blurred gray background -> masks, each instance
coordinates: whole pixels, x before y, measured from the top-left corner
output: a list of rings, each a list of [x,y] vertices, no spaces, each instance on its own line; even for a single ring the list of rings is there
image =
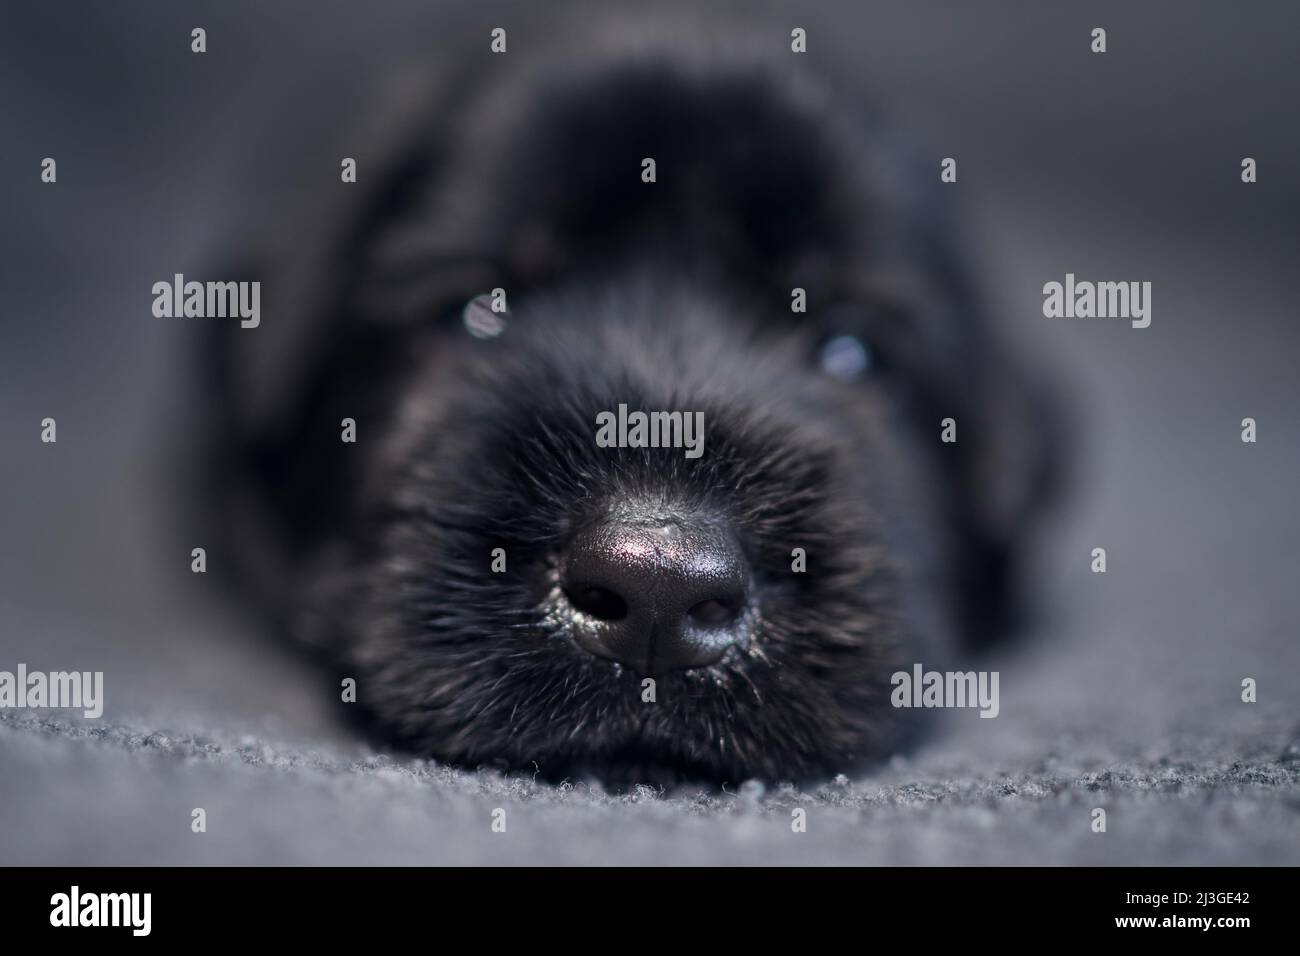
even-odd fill
[[[179,271],[201,277],[276,194],[337,181],[338,159],[307,148],[362,105],[386,66],[411,54],[453,56],[452,43],[506,25],[512,44],[544,43],[563,18],[524,17],[515,4],[257,2],[76,4],[10,0],[0,11],[0,571],[0,669],[104,670],[108,710],[96,723],[62,712],[0,711],[0,864],[125,863],[1300,863],[1300,541],[1296,282],[1300,171],[1300,14],[1292,3],[819,3],[772,15],[773,44],[787,43],[791,26],[808,27],[810,54],[847,60],[870,97],[921,132],[938,158],[956,156],[967,244],[1006,335],[1060,379],[1078,418],[1071,495],[1033,562],[1033,585],[1047,614],[1024,648],[988,665],[1002,670],[1000,718],[957,712],[947,735],[867,776],[806,791],[609,795],[583,784],[564,789],[371,752],[338,721],[337,691],[236,606],[195,584],[181,499],[187,440],[199,426],[193,358],[203,323],[153,320],[151,283]],[[1152,281],[1153,325],[1043,318],[1041,285],[1069,272],[1081,278]],[[488,832],[494,806],[512,807],[507,835]],[[789,832],[792,806],[809,808],[808,833]],[[189,53],[191,27],[208,29],[208,54]],[[1091,834],[1089,809],[1108,807],[1108,833]],[[1107,28],[1109,53],[1088,52],[1092,27]],[[207,809],[208,834],[190,834],[190,808]],[[58,419],[58,444],[39,442],[41,418]],[[759,6],[717,5],[723,16],[755,19]],[[1258,159],[1259,183],[1239,182],[1243,156]],[[1089,552],[1108,549],[1108,574],[1089,573]],[[58,159],[58,184],[38,181],[44,156]],[[1244,416],[1259,421],[1258,444],[1238,440]],[[1240,680],[1258,680],[1259,703],[1240,703]]]

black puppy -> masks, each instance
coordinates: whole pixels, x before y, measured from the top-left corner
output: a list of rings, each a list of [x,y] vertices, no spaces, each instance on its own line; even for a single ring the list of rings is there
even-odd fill
[[[1015,548],[1045,475],[1044,439],[1021,373],[994,348],[948,239],[937,157],[908,156],[897,138],[788,49],[776,33],[768,53],[738,53],[729,42],[687,51],[678,43],[583,43],[566,51],[481,53],[419,88],[433,98],[398,109],[387,138],[370,134],[339,153],[358,158],[358,181],[316,196],[314,217],[287,218],[294,234],[288,263],[263,271],[263,327],[224,337],[220,486],[227,495],[222,519],[255,580],[300,635],[330,652],[387,738],[450,762],[536,768],[553,777],[592,771],[610,780],[801,778],[838,772],[895,749],[910,727],[889,702],[891,672],[918,662],[943,669],[1005,629]],[[636,412],[678,413],[636,430]],[[356,442],[343,441],[344,419],[355,421]]]

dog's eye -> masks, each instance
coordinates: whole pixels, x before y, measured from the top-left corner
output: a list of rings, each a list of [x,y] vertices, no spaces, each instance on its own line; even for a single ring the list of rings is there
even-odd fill
[[[835,379],[846,382],[851,382],[861,380],[871,373],[875,360],[873,352],[869,344],[858,335],[842,334],[831,337],[822,344],[819,350],[819,363],[823,372]]]
[[[494,307],[496,303],[492,294],[484,294],[471,299],[464,307],[462,313],[462,321],[467,331],[477,339],[492,339],[498,337],[505,331],[508,315],[505,311]]]
[[[817,314],[814,328],[817,335],[815,359],[822,373],[839,381],[851,383],[868,379],[891,383],[898,377],[891,346],[902,323],[901,311],[885,303],[844,301],[832,305]]]

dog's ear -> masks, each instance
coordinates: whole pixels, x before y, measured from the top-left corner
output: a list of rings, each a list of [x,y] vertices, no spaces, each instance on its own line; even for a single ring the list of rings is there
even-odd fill
[[[1068,425],[1054,383],[1023,360],[991,341],[967,408],[958,492],[968,516],[959,573],[962,609],[971,646],[979,649],[1018,633],[1025,625],[1027,560],[1041,520],[1062,492],[1062,461],[1067,445],[1062,436]]]
[[[239,276],[262,280],[263,321],[254,333],[225,338],[220,357],[231,377],[225,400],[239,425],[260,428],[276,427],[305,389],[305,381],[344,340],[373,332],[376,338],[386,335],[383,307],[365,313],[374,330],[360,329],[358,302],[374,294],[366,291],[374,258],[383,252],[381,239],[388,225],[443,167],[445,145],[434,129],[447,110],[453,82],[443,69],[421,67],[414,71],[394,72],[371,102],[376,106],[353,121],[333,122],[324,141],[300,144],[301,168],[315,171],[277,195],[257,221],[247,223],[239,243],[243,265]],[[453,264],[446,271],[453,274],[460,264]],[[351,176],[342,168],[350,160]]]
[[[465,257],[423,266],[415,277],[418,288],[393,276],[384,239],[412,201],[442,171],[448,139],[437,131],[466,88],[443,68],[420,66],[412,73],[397,74],[373,101],[380,106],[355,123],[334,123],[325,142],[302,143],[299,168],[316,171],[270,205],[235,238],[242,253],[217,274],[261,284],[261,322],[254,330],[215,326],[202,344],[207,414],[205,472],[221,519],[217,532],[239,553],[249,582],[271,599],[287,589],[287,575],[328,536],[342,533],[341,518],[360,457],[340,441],[340,419],[351,416],[363,430],[366,410],[410,353],[414,325],[438,318],[426,304],[478,293],[492,265]],[[355,179],[345,175],[344,158],[355,161]]]
[[[924,448],[930,448],[940,481],[941,517],[951,536],[958,618],[972,648],[982,648],[1019,631],[1024,615],[1023,563],[1041,519],[1060,492],[1067,423],[1054,381],[1007,345],[981,306],[982,294],[965,273],[947,228],[932,245],[909,247],[912,253],[856,275],[854,293],[858,301],[882,303],[894,326],[882,341],[906,388],[906,415]],[[919,215],[907,221],[924,225]]]

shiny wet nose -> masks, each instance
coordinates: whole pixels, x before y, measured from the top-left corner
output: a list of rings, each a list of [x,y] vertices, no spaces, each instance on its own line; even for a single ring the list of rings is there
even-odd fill
[[[561,566],[562,588],[576,612],[575,640],[590,653],[628,665],[639,673],[651,675],[670,670],[702,667],[717,662],[731,645],[746,641],[750,595],[749,572],[741,549],[728,528],[720,522],[691,522],[635,523],[610,519],[591,526],[572,539]]]

